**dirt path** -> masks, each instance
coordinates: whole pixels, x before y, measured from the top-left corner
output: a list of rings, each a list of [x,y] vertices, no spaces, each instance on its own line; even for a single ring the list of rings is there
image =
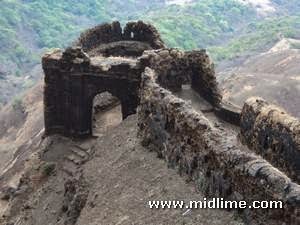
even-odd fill
[[[95,147],[95,157],[84,166],[84,176],[89,184],[89,193],[88,202],[82,213],[76,225],[101,225],[120,224],[125,225],[140,224],[155,225],[193,224],[204,225],[209,224],[232,225],[241,224],[236,221],[233,213],[219,210],[197,210],[186,213],[186,209],[178,210],[164,210],[150,209],[147,204],[149,200],[199,200],[203,199],[202,193],[197,193],[192,184],[186,183],[184,177],[180,177],[174,169],[168,169],[164,161],[157,158],[156,154],[142,147],[136,137],[137,133],[136,116],[132,116],[127,119],[119,126],[108,131],[105,136],[99,139]]]
[[[99,113],[95,115],[95,122],[93,126],[93,133],[94,135],[99,137],[103,136],[106,132],[107,130],[111,129],[121,123],[122,121],[121,105],[116,105],[118,106],[114,106],[112,109],[102,112],[104,113]]]
[[[188,85],[184,85],[181,91],[174,94],[182,99],[187,101],[190,102],[194,110],[198,112],[202,112],[209,120],[211,122],[212,126],[217,126],[227,131],[229,135],[237,136],[239,128],[238,127],[224,121],[217,117],[213,111],[213,108],[210,103],[209,103],[196,92]]]

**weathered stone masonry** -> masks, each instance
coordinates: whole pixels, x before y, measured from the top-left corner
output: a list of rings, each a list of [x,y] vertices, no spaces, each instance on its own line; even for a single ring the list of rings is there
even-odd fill
[[[92,114],[93,98],[99,93],[107,91],[118,98],[121,102],[123,118],[135,113],[139,100],[138,92],[140,84],[141,74],[144,69],[139,66],[136,57],[140,55],[146,49],[160,48],[164,46],[156,30],[153,26],[145,24],[141,22],[127,24],[123,32],[118,22],[101,25],[82,34],[79,40],[74,47],[70,47],[63,52],[59,50],[46,55],[42,58],[42,63],[45,74],[45,87],[44,94],[45,116],[45,131],[47,135],[55,133],[60,133],[69,136],[73,136],[80,137],[92,135]],[[128,45],[137,47],[130,52],[130,57],[110,57],[110,55],[115,56],[126,54],[126,50]],[[97,48],[102,47],[105,51],[105,58]],[[97,54],[92,57],[88,55]],[[124,40],[128,42],[121,42]]]
[[[68,49],[65,53],[59,52],[43,57],[43,64],[47,65],[44,69],[46,74],[45,79],[45,97],[44,101],[45,107],[45,126],[47,134],[58,133],[74,136],[84,136],[92,134],[92,115],[93,99],[96,94],[108,91],[120,100],[122,107],[122,113],[124,118],[131,114],[134,114],[139,101],[138,96],[138,89],[140,82],[140,76],[141,70],[137,68],[135,62],[120,61],[115,65],[110,65],[108,69],[96,59],[80,58],[79,54],[85,54],[79,49]]]
[[[159,34],[156,29],[152,25],[146,24],[141,21],[133,22],[127,23],[123,31],[119,22],[114,22],[111,24],[103,24],[87,30],[86,32],[82,33],[79,39],[75,44],[82,47],[83,51],[88,52],[92,51],[92,54],[101,54],[105,56],[141,56],[144,50],[149,49],[157,49],[165,47],[164,43],[161,39]],[[129,43],[133,43],[133,45]],[[145,47],[144,49],[141,47]]]
[[[189,104],[178,98],[158,84],[159,76],[152,69],[147,69],[144,74],[142,83],[141,94],[141,100],[139,108],[139,121],[140,135],[143,145],[150,147],[157,151],[159,156],[165,159],[171,167],[176,168],[181,174],[185,174],[197,184],[198,188],[209,196],[217,196],[233,200],[245,200],[248,202],[255,200],[282,200],[285,205],[285,209],[271,210],[254,210],[246,209],[244,212],[245,217],[249,224],[281,224],[284,222],[295,225],[299,223],[300,190],[300,186],[293,182],[284,174],[280,172],[265,160],[239,145],[235,136],[229,136],[224,130],[214,127],[204,115],[194,110]]]
[[[287,224],[296,225],[300,224],[300,193],[299,180],[300,122],[277,108],[260,99],[249,99],[241,109],[223,101],[217,83],[213,64],[204,50],[183,52],[177,49],[169,49],[165,47],[158,33],[154,27],[139,21],[127,24],[123,30],[118,22],[98,26],[85,32],[74,45],[63,52],[58,50],[44,56],[42,61],[45,74],[44,102],[45,106],[45,129],[46,135],[57,133],[69,136],[83,137],[92,135],[92,108],[95,95],[108,91],[121,101],[123,118],[138,111],[139,134],[143,145],[150,147],[172,167],[195,182],[198,188],[209,196],[218,196],[228,199],[252,201],[253,200],[283,200],[285,209],[271,210],[255,210],[247,209],[243,211],[247,224]],[[197,112],[185,101],[172,94],[181,89],[183,84],[189,84],[203,98],[210,103],[216,116],[240,128],[239,139],[249,147],[241,144],[235,134],[226,132],[226,128],[216,126],[201,112]]]
[[[262,99],[253,97],[247,100],[243,108],[241,119],[241,134],[240,136],[243,142],[253,149],[259,154],[286,173],[293,179],[298,182],[300,182],[300,121],[297,119],[290,116],[283,110],[275,106],[268,103]]]
[[[183,52],[177,49],[158,49],[160,50],[149,51],[145,51],[143,55],[140,59],[144,67],[151,67],[160,74],[158,81],[160,85],[173,91],[177,91],[180,90],[183,84],[190,84],[193,89],[214,106],[219,106],[222,99],[218,85],[216,80],[214,66],[205,51],[206,50]]]
[[[217,106],[221,101],[221,97],[216,80],[213,65],[204,51],[183,52],[175,49],[166,49],[158,33],[154,27],[142,22],[128,23],[122,32],[119,22],[98,26],[83,33],[74,46],[67,49],[63,52],[58,50],[44,56],[42,62],[45,75],[45,128],[46,134],[60,133],[66,135],[80,137],[92,135],[92,105],[94,96],[99,93],[107,91],[117,97],[121,101],[123,118],[135,113],[139,102],[139,91],[142,73],[146,66],[150,66],[162,72],[160,84],[173,90],[179,90],[184,83],[190,83],[194,89],[213,105]],[[158,48],[160,50],[152,50]]]

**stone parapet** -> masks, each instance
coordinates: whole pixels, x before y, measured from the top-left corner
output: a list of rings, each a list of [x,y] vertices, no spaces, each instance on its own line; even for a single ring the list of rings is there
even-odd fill
[[[240,133],[241,140],[260,155],[285,172],[293,179],[298,182],[300,182],[300,121],[292,116],[288,115],[285,111],[274,105],[270,104],[261,98],[254,97],[247,100],[244,105],[241,116],[241,135]]]
[[[209,196],[220,197],[230,200],[244,200],[248,202],[256,200],[279,200],[283,201],[285,209],[265,209],[261,210],[247,209],[243,211],[243,214],[248,221],[253,221],[248,224],[268,224],[281,225],[284,223],[294,225],[299,224],[300,191],[300,187],[284,174],[275,168],[260,156],[256,155],[238,143],[236,136],[229,135],[222,129],[214,127],[210,122],[201,112],[197,112],[186,102],[176,97],[169,91],[161,87],[157,82],[159,76],[152,70],[147,68],[143,76],[141,92],[141,101],[138,109],[139,123],[138,121],[139,133],[143,145],[151,148],[157,152],[159,157],[164,158],[170,167],[177,168],[180,174],[187,176],[189,180],[193,181],[199,189]]]

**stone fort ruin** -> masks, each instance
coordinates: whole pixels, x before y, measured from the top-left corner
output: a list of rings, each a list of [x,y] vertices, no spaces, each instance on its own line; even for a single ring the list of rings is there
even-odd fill
[[[185,51],[167,48],[153,26],[140,21],[128,23],[123,30],[119,22],[97,26],[84,32],[73,46],[64,51],[56,50],[44,56],[42,62],[45,75],[44,106],[46,135],[57,134],[74,137],[87,137],[92,135],[93,98],[98,94],[107,91],[119,99],[124,119],[132,114],[138,113],[139,135],[143,145],[157,152],[159,157],[164,158],[170,167],[174,168],[194,182],[197,188],[208,196],[220,197],[232,200],[244,200],[250,202],[254,200],[281,200],[284,205],[284,209],[244,209],[243,214],[248,224],[300,224],[300,121],[290,116],[283,110],[259,98],[249,98],[242,109],[222,100],[222,95],[218,88],[213,64],[204,50]],[[191,101],[184,93],[186,85],[198,98]]]

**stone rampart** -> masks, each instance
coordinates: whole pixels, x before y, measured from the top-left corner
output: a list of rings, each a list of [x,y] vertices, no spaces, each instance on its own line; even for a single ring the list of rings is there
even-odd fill
[[[249,151],[238,143],[236,136],[230,136],[224,130],[214,127],[208,119],[201,113],[194,111],[192,107],[184,101],[176,97],[169,91],[161,87],[158,83],[160,75],[149,68],[144,72],[141,91],[141,102],[138,110],[140,135],[143,145],[151,148],[157,152],[158,156],[165,159],[170,167],[178,169],[179,173],[187,176],[190,180],[194,181],[198,188],[209,196],[217,196],[232,200],[244,200],[248,202],[256,200],[282,200],[286,208],[277,210],[271,209],[257,210],[245,209],[243,215],[253,224],[271,224],[278,225],[283,223],[296,225],[299,221],[300,193],[300,186],[292,182],[286,175],[280,172],[265,160]]]
[[[87,52],[92,50],[102,45],[111,43],[115,42],[128,41],[132,41],[146,43],[150,45],[152,49],[157,49],[165,47],[164,43],[161,39],[159,34],[155,27],[150,24],[147,24],[141,21],[136,22],[131,22],[126,25],[123,30],[119,22],[107,23],[99,25],[93,28],[89,29],[80,35],[79,40],[74,44],[82,47],[83,51]]]
[[[139,102],[139,97],[138,93],[141,79],[141,75],[144,70],[140,65],[138,58],[146,50],[165,47],[156,29],[151,25],[139,21],[128,23],[125,27],[123,32],[119,22],[114,22],[111,24],[103,24],[95,27],[84,32],[74,46],[68,48],[64,51],[58,50],[45,55],[42,59],[42,64],[45,75],[44,102],[45,126],[46,135],[57,133],[69,136],[83,137],[92,135],[92,116],[93,100],[96,95],[103,92],[109,92],[114,96],[118,98],[122,107],[123,118],[135,113]]]
[[[57,133],[69,136],[83,137],[92,135],[92,118],[93,100],[96,95],[103,92],[108,92],[119,99],[121,103],[123,118],[125,118],[129,115],[136,113],[136,109],[139,102],[139,98],[138,94],[141,76],[143,69],[139,67],[136,60],[132,59],[116,58],[91,58],[83,52],[81,48],[68,48],[65,52],[57,51],[44,56],[42,62],[45,75],[44,100],[45,126],[46,135]]]
[[[160,74],[157,81],[161,86],[170,90],[175,91],[180,90],[183,84],[190,84],[193,89],[201,96],[214,106],[217,106],[221,103],[222,97],[216,80],[214,66],[207,55],[205,50],[183,52],[177,49],[158,49],[160,50],[146,51],[141,58],[142,65],[145,67],[149,67],[156,71]]]
[[[270,104],[260,98],[253,97],[247,100],[243,108],[241,116],[241,140],[260,155],[264,157],[274,165],[286,173],[297,182],[300,182],[300,121],[297,119],[289,115],[283,110],[276,106]]]

